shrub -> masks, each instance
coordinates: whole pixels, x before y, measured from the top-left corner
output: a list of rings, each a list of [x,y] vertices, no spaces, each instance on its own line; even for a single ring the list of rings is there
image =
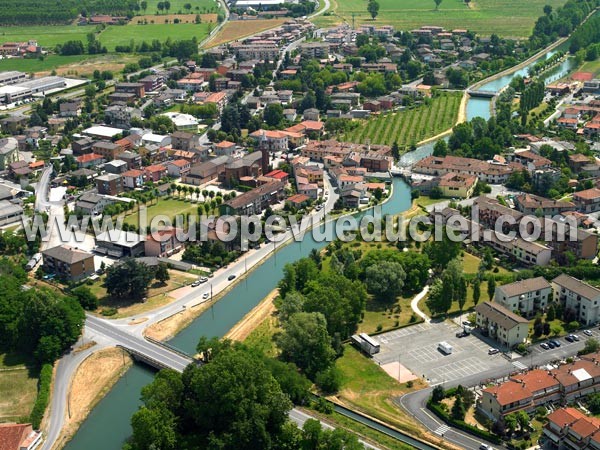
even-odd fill
[[[116,308],[110,307],[111,308],[106,308],[102,309],[101,314],[102,315],[107,317],[116,315],[118,311],[117,310]]]
[[[49,364],[44,364],[41,369],[38,384],[38,394],[29,419],[34,429],[39,429],[42,420],[47,406],[50,394],[50,387],[52,379],[53,366]]]
[[[321,397],[320,397],[313,402],[313,408],[319,412],[329,415],[333,413],[334,411],[334,406],[329,402],[325,399]]]
[[[315,382],[322,392],[326,394],[332,394],[336,393],[339,389],[341,385],[342,381],[342,375],[341,371],[334,366],[332,366],[326,370],[317,374]]]

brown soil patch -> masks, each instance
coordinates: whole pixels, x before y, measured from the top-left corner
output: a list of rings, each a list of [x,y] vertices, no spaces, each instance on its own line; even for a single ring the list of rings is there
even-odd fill
[[[275,289],[270,293],[226,334],[224,338],[237,341],[244,341],[255,328],[275,312],[275,308],[273,301],[279,294],[278,289]]]
[[[231,21],[227,22],[216,36],[212,40],[207,43],[206,47],[212,47],[253,35],[280,25],[288,19],[280,19],[252,20]]]
[[[96,404],[112,387],[120,377],[132,365],[132,360],[123,350],[116,348],[107,348],[94,353],[82,362],[71,381],[65,421],[61,434],[54,445],[55,449],[61,448],[74,434]]]
[[[139,318],[141,319],[136,319],[129,322],[128,325],[138,325],[138,324],[146,322],[149,319],[147,318]]]
[[[142,24],[145,19],[148,23],[163,24],[167,18],[171,24],[175,18],[179,19],[181,23],[195,23],[196,18],[196,14],[163,14],[159,15],[149,14],[137,16],[127,23],[130,25],[137,25]],[[201,23],[217,23],[217,14],[200,14]]]

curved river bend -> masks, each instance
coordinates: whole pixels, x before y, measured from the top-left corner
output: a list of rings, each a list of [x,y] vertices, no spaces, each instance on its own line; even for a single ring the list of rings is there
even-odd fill
[[[275,288],[282,275],[284,265],[308,255],[311,250],[324,248],[328,242],[316,242],[312,237],[311,233],[307,232],[302,242],[293,242],[283,247],[258,267],[253,270],[246,279],[240,281],[233,289],[168,343],[190,354],[194,354],[196,344],[201,336],[223,336],[270,292]],[[140,389],[152,381],[154,372],[144,366],[136,364],[123,376],[91,412],[71,441],[66,446],[66,450],[119,450],[131,433],[130,418],[140,405]],[[411,204],[409,186],[398,178],[394,178],[393,196],[382,206],[382,214],[397,214],[408,209]],[[511,74],[501,77],[482,86],[480,89],[498,91],[508,84],[515,75],[526,75],[529,67],[543,58],[549,58],[555,51],[568,49],[566,42],[552,52],[542,56],[528,66]],[[485,118],[490,118],[490,99],[470,98],[467,107],[467,116],[468,120],[478,116]],[[574,68],[574,61],[570,57],[544,74],[543,77],[548,83],[560,78]],[[402,157],[404,162],[419,160],[431,153],[435,143],[429,143]],[[335,228],[329,224],[329,234]]]

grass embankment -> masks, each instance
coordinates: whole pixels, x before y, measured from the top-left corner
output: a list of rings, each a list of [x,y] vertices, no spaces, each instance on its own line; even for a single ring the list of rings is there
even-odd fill
[[[423,104],[407,110],[382,114],[378,116],[361,122],[360,126],[352,131],[341,136],[340,140],[358,143],[364,143],[368,141],[373,144],[381,144],[392,145],[395,141],[400,147],[414,144],[439,134],[453,127],[456,123],[462,96],[460,93],[444,93],[431,99],[430,104]]]
[[[336,361],[336,366],[342,373],[342,383],[339,392],[334,400],[353,409],[357,409],[366,414],[412,434],[416,436],[423,436],[423,430],[414,420],[391,400],[408,392],[426,387],[422,380],[416,380],[409,384],[401,384],[391,377],[372,360],[366,357],[350,345],[345,345],[344,355]]]
[[[542,15],[544,5],[549,4],[555,9],[564,4],[566,0],[531,0],[527,2],[521,2],[517,0],[505,0],[501,2],[494,0],[479,0],[467,3],[461,0],[444,0],[436,11],[434,1],[410,0],[379,0],[380,10],[375,23],[392,25],[396,28],[402,30],[410,30],[425,25],[435,25],[442,26],[448,29],[469,29],[484,35],[495,33],[502,36],[519,37],[529,36],[537,18]],[[344,20],[352,24],[353,16],[357,26],[361,24],[373,24],[364,0],[337,0],[331,4],[334,15],[321,17],[316,20],[319,26],[336,24]]]
[[[31,358],[22,355],[11,353],[2,353],[0,356],[0,422],[18,421],[21,419],[27,420],[31,412],[37,397],[38,387],[39,370],[35,369],[34,362]]]

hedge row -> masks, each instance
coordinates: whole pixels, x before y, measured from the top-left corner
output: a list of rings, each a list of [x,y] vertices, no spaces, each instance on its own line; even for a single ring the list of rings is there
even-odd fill
[[[30,421],[32,425],[33,429],[39,429],[42,420],[50,397],[50,389],[53,371],[53,366],[50,364],[44,364],[41,369],[38,384],[38,394],[30,416]]]
[[[499,437],[489,432],[475,427],[460,420],[456,420],[450,417],[442,408],[440,404],[434,404],[430,399],[427,403],[427,407],[437,416],[449,425],[457,428],[461,430],[495,444],[498,444],[502,441]]]

